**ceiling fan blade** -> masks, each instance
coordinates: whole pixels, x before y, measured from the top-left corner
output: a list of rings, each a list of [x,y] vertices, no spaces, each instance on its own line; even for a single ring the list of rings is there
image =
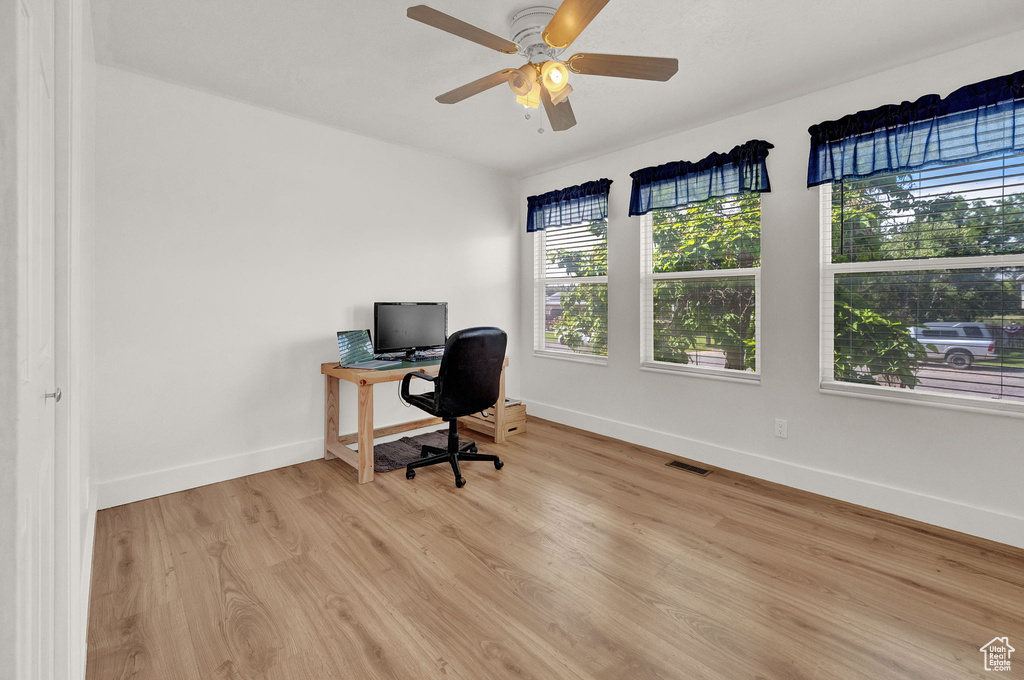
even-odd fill
[[[563,131],[575,126],[577,122],[568,99],[566,99],[557,105],[552,102],[550,94],[546,88],[541,85],[540,90],[541,99],[551,125],[552,131]]]
[[[456,18],[424,5],[418,5],[407,8],[407,17],[500,52],[508,54],[516,54],[520,48],[514,43]]]
[[[508,75],[514,69],[504,69],[469,83],[436,97],[437,102],[444,104],[453,104],[501,84],[508,82]]]
[[[559,49],[567,48],[605,6],[610,0],[564,0],[542,33],[543,40],[551,47]]]
[[[581,53],[571,56],[565,63],[567,68],[575,73],[581,74],[661,81],[667,81],[678,72],[678,60],[674,58],[664,58],[601,54]]]

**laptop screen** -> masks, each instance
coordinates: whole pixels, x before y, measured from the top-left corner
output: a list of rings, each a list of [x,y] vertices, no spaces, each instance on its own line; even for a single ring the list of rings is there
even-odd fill
[[[374,358],[369,329],[338,331],[337,335],[341,366],[349,366],[357,363],[374,360]]]

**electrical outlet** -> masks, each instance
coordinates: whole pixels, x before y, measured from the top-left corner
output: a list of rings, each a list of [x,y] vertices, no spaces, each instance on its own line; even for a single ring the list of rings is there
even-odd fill
[[[788,424],[786,420],[782,419],[774,419],[774,436],[778,438],[782,438],[784,439],[788,438],[787,427]]]

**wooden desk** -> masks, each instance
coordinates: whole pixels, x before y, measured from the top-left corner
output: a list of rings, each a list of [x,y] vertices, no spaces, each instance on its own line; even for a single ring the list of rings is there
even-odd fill
[[[336,363],[325,363],[321,365],[321,372],[325,377],[325,459],[340,459],[357,469],[359,484],[371,482],[374,474],[373,443],[375,438],[435,425],[443,422],[441,418],[432,417],[374,429],[373,424],[373,388],[375,384],[399,381],[408,373],[417,372],[436,376],[441,360],[415,362],[404,362],[398,366],[380,370],[342,368]],[[357,385],[358,432],[339,436],[338,432],[339,414],[339,379]],[[505,418],[505,369],[509,364],[506,356],[502,368],[498,400],[494,407],[495,419],[495,442],[500,443],[505,440],[504,422]],[[348,445],[356,443],[359,451],[352,450]]]

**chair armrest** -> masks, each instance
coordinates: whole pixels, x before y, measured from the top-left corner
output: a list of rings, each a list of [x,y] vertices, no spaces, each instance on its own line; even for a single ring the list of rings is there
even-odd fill
[[[437,376],[432,376],[417,372],[412,372],[404,375],[401,383],[400,394],[403,401],[406,401],[410,394],[409,392],[409,388],[411,380],[414,377],[432,382],[436,380]]]

